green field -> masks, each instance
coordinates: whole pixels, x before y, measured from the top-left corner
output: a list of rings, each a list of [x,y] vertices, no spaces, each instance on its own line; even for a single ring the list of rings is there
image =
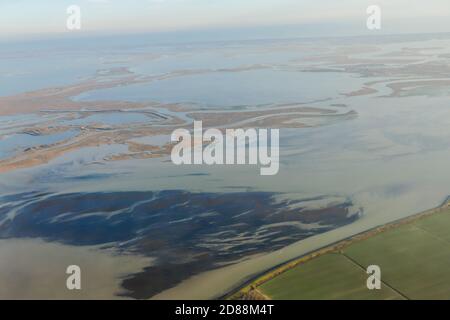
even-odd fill
[[[340,250],[322,255],[288,270],[258,286],[256,290],[272,299],[427,299],[450,299],[450,213],[448,209],[429,216],[419,218],[413,221],[377,234],[366,239],[354,242]],[[370,265],[378,265],[381,269],[382,290],[368,290],[366,286],[367,275],[365,269]]]

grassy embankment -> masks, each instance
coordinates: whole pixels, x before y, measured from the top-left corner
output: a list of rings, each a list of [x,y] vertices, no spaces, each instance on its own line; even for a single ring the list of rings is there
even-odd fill
[[[450,205],[447,203],[441,207],[392,223],[382,226],[329,246],[287,263],[263,275],[230,296],[231,299],[395,299],[450,299]],[[366,286],[367,275],[366,268],[370,265],[378,265],[381,269],[382,290],[368,290]]]

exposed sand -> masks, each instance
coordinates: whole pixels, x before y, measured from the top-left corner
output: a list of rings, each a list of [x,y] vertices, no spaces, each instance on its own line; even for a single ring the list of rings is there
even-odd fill
[[[450,86],[450,80],[442,79],[433,79],[429,80],[407,81],[401,82],[397,82],[386,85],[393,91],[390,96],[393,97],[397,97],[403,95],[408,95],[408,91],[416,88],[425,87],[446,87]]]
[[[308,118],[315,117],[327,121],[327,116],[341,117],[345,121],[346,114],[339,110],[321,107],[309,107],[302,104],[271,106],[261,110],[241,111],[194,111],[187,108],[171,104],[165,105],[149,102],[143,103],[137,103],[122,101],[109,101],[81,102],[70,100],[71,96],[90,90],[146,81],[136,76],[127,77],[105,82],[98,82],[94,80],[89,80],[75,85],[58,88],[45,89],[9,97],[0,98],[0,116],[40,111],[44,112],[69,111],[76,114],[78,110],[93,110],[114,111],[140,108],[159,114],[163,119],[155,124],[148,123],[129,125],[106,126],[101,124],[82,126],[61,126],[58,122],[41,124],[34,127],[25,128],[25,132],[30,132],[36,134],[46,134],[73,129],[80,129],[80,134],[73,138],[50,145],[37,146],[6,159],[0,160],[0,173],[36,166],[46,163],[68,152],[85,147],[116,144],[128,145],[129,153],[112,156],[105,160],[112,161],[161,157],[170,154],[171,145],[157,146],[144,145],[128,141],[133,138],[165,134],[169,136],[174,129],[181,128],[192,129],[192,121],[197,120],[204,121],[204,127],[234,128],[249,127],[282,128],[299,128],[310,126]],[[174,111],[180,113],[179,117],[174,115]]]
[[[312,237],[289,246],[281,250],[227,267],[211,271],[192,277],[174,288],[165,291],[154,298],[159,299],[165,298],[172,299],[186,298],[193,299],[206,299],[223,295],[236,285],[276,265],[373,227],[398,219],[398,215],[387,214],[367,216],[350,226],[345,227],[317,236]],[[42,109],[73,110],[84,108],[94,108],[107,110],[121,108],[140,108],[148,106],[148,103],[123,102],[118,101],[80,102],[71,101],[70,97],[91,90],[150,81],[126,74],[123,78],[106,82],[91,80],[70,87],[41,90],[0,99],[0,115],[34,112]],[[24,252],[24,256],[33,252],[39,253],[49,261],[41,261],[33,255],[33,259],[17,261],[16,265],[41,265],[43,270],[50,270],[46,264],[53,260],[65,260],[58,256],[52,257],[52,250],[57,255],[67,253],[67,257],[86,256],[85,248],[74,248],[74,253],[65,246],[55,245],[58,250],[42,242],[35,247],[26,240],[1,240],[0,245],[0,256],[5,257],[9,254],[11,258],[0,261],[0,282],[7,282],[10,277],[10,293],[16,290],[18,276],[11,276],[12,272],[22,270],[12,266],[14,259],[25,259],[17,252]],[[369,64],[393,64],[406,65],[420,60],[414,59],[355,59],[346,55],[353,53],[344,50],[328,55],[324,55],[310,61],[341,65],[343,72],[351,72],[374,76],[415,76],[417,80],[422,75],[439,75],[439,68],[425,64],[417,66],[408,73],[406,69],[378,69],[366,70]],[[55,148],[36,150],[12,163],[0,163],[0,172],[41,164],[64,153],[84,146],[122,142],[131,137],[139,137],[139,134],[126,133],[118,130],[108,132],[91,132],[70,147],[63,146]],[[386,81],[387,87],[393,90],[392,96],[397,96],[412,88],[427,86],[450,86],[449,80],[435,80],[431,79],[390,83]],[[252,113],[248,120],[264,116],[265,122],[248,122],[254,125],[290,126],[286,122],[291,119],[288,114],[282,115],[279,110],[262,114]],[[204,115],[195,112],[195,117],[209,122],[209,125],[224,124],[224,117],[230,119],[229,125],[236,125],[237,119],[244,120],[244,112],[236,112]],[[117,160],[148,156],[147,151],[159,152],[152,147],[132,143],[127,145],[135,155],[119,155],[110,159]],[[374,93],[377,90],[368,85],[358,90],[351,92],[348,96],[356,96]],[[397,54],[402,57],[423,54],[416,51]],[[102,260],[97,250],[90,260],[98,262]],[[190,73],[180,72],[158,78],[163,79]],[[171,106],[170,110],[188,111],[184,106]],[[56,279],[51,287],[56,287],[65,276],[64,272],[60,279]],[[160,134],[161,131],[150,132],[143,130],[142,135]],[[39,272],[29,276],[39,283]],[[211,72],[207,70],[192,70],[191,74]],[[113,284],[105,280],[105,288],[116,288]],[[363,48],[360,52],[370,52],[371,48]],[[17,296],[23,297],[24,292],[15,292]],[[106,293],[113,290],[105,289],[105,297],[110,297]],[[110,257],[104,257],[107,266]],[[237,68],[227,72],[236,72],[241,69]],[[0,298],[3,294],[2,287],[0,287]],[[22,282],[19,287],[27,287]],[[129,270],[124,274],[136,272]],[[26,267],[23,273],[30,271]],[[64,297],[58,292],[58,298]],[[79,249],[84,252],[75,253]],[[106,269],[114,269],[110,265]],[[37,295],[33,291],[33,298]],[[247,68],[259,68],[257,66]],[[103,270],[97,270],[99,274]],[[300,120],[302,115],[298,114]]]
[[[66,110],[78,110],[84,108],[106,109],[129,108],[144,108],[147,104],[132,102],[127,102],[115,101],[84,102],[72,101],[70,97],[75,96],[87,91],[98,89],[110,88],[121,85],[125,85],[135,83],[139,81],[137,76],[129,76],[120,79],[104,82],[100,82],[95,79],[87,80],[70,86],[50,88],[4,97],[0,97],[0,116],[11,115],[23,113],[30,113],[45,110],[56,109],[61,111]]]
[[[373,94],[378,92],[377,90],[369,87],[364,86],[364,87],[360,89],[349,93],[345,93],[344,95],[348,97],[359,96],[368,95]]]

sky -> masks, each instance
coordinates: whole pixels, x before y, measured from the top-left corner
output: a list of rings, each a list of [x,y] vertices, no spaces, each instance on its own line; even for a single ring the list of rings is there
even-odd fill
[[[0,37],[13,37],[73,32],[66,29],[67,9],[70,5],[78,5],[81,10],[81,30],[75,31],[81,33],[91,33],[96,32],[111,33],[158,32],[202,31],[209,32],[213,30],[228,30],[237,34],[246,29],[248,33],[307,37],[313,36],[360,35],[368,32],[366,27],[367,7],[374,4],[379,5],[382,11],[382,28],[377,32],[385,34],[408,33],[450,32],[450,7],[447,0],[270,0],[0,0]]]

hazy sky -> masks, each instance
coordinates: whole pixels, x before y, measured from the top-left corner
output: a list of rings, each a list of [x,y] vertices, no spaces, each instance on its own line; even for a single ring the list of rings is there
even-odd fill
[[[95,31],[110,32],[122,32],[198,30],[237,28],[264,28],[291,25],[293,35],[304,36],[329,35],[358,35],[366,32],[366,9],[369,5],[376,4],[382,8],[382,33],[423,32],[450,32],[450,9],[449,0],[277,0],[0,0],[0,36],[12,37],[23,34],[62,33],[66,31],[67,7],[74,4],[80,6],[82,14],[82,33]]]

